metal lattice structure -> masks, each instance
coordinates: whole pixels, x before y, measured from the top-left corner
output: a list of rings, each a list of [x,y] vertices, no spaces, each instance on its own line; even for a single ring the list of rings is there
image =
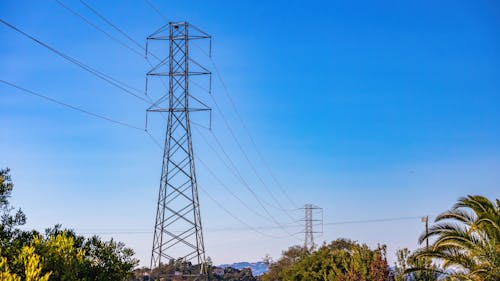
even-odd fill
[[[189,87],[190,77],[194,75],[211,75],[210,71],[204,68],[189,57],[189,40],[211,38],[211,36],[186,22],[176,22],[165,25],[147,38],[148,45],[150,40],[168,41],[168,56],[146,74],[146,89],[149,77],[156,77],[162,79],[168,79],[168,85],[163,85],[169,90],[148,108],[147,112],[160,112],[166,119],[166,134],[164,148],[163,161],[155,222],[151,262],[152,277],[156,279],[161,277],[168,281],[173,272],[167,270],[166,264],[174,263],[188,266],[189,270],[176,269],[175,275],[181,275],[189,280],[203,280],[206,275],[206,267],[205,252],[201,217],[190,124],[190,112],[210,110],[208,107],[196,108],[189,107],[193,98],[199,100],[191,96]],[[193,267],[198,271],[193,273]],[[192,29],[194,34],[189,34]]]
[[[304,249],[313,249],[315,245],[314,240],[314,233],[323,233],[323,209],[319,207],[312,204],[305,204],[303,208],[305,212],[304,223]],[[321,211],[321,219],[314,219],[314,212],[317,210]],[[320,225],[321,225],[321,231],[315,231],[314,227]]]

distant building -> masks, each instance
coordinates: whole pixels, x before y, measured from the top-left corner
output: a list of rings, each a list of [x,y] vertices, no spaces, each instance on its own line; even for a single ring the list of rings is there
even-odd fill
[[[217,267],[213,269],[212,273],[217,276],[222,276],[224,275],[224,271],[226,271],[222,268],[219,268]]]

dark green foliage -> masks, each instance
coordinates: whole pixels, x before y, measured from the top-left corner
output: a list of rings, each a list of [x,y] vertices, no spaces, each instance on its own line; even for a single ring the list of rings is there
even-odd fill
[[[290,248],[282,253],[282,258],[275,263],[271,263],[269,267],[269,271],[264,275],[263,280],[267,280],[271,281],[278,280],[282,280],[284,271],[292,267],[296,263],[303,258],[309,254],[303,247],[298,246],[290,247]]]
[[[24,224],[27,219],[20,209],[13,215],[11,215],[12,208],[8,202],[14,187],[8,169],[2,169],[0,173],[0,206],[2,214],[0,229],[0,256],[6,258],[10,271],[25,280],[23,265],[15,261],[24,246],[31,246],[35,248],[35,253],[42,258],[42,274],[50,273],[49,281],[115,281],[126,280],[133,274],[133,270],[139,261],[133,258],[134,253],[132,249],[126,248],[124,244],[113,240],[109,241],[103,241],[97,236],[89,238],[76,235],[72,230],[63,230],[58,224],[53,228],[46,230],[45,234],[41,234],[35,231],[21,231],[16,227]]]
[[[307,251],[300,247],[293,247],[283,253],[283,257],[277,262],[270,266],[270,271],[261,277],[263,281],[273,281],[278,280],[285,281],[314,280],[349,281],[378,281],[387,280],[389,276],[389,270],[386,259],[385,246],[382,246],[372,251],[368,246],[344,239],[339,239],[321,247],[317,251],[311,252]]]
[[[8,198],[9,199],[10,198],[12,190],[13,190],[13,184],[9,173],[11,169],[5,168],[7,169],[0,169],[0,207],[8,206],[9,204]]]
[[[14,185],[9,174],[10,170],[8,168],[0,169],[0,236],[0,243],[4,243],[15,235],[17,231],[15,227],[23,225],[26,223],[26,216],[19,208],[13,215],[12,212],[15,208],[10,205],[9,199],[11,196]]]
[[[500,204],[498,199],[494,202],[485,197],[477,195],[471,195],[459,199],[451,209],[437,216],[435,224],[430,227],[428,233],[421,234],[420,243],[429,238],[433,240],[430,246],[419,249],[414,253],[413,258],[419,260],[437,259],[441,264],[443,271],[447,271],[446,280],[500,281]],[[411,272],[421,271],[421,267],[410,268]]]
[[[394,281],[434,281],[438,280],[441,275],[440,270],[437,265],[432,263],[431,259],[422,259],[424,258],[417,259],[412,256],[410,251],[406,248],[400,249],[396,252],[397,260],[395,264],[394,271]]]
[[[91,276],[93,280],[124,280],[128,277],[130,277],[133,270],[138,262],[133,257],[134,253],[132,249],[126,248],[124,244],[113,240],[107,241],[102,241],[96,236],[86,240],[83,246],[84,253],[84,263],[82,275],[87,276]]]

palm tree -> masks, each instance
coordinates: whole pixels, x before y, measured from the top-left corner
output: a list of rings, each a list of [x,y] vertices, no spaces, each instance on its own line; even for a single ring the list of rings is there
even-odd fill
[[[427,234],[423,233],[418,242],[423,243],[427,238],[433,240],[432,244],[415,252],[414,257],[422,260],[434,259],[441,263],[447,280],[490,281],[500,281],[500,201],[496,199],[496,204],[485,197],[476,195],[470,195],[459,199],[452,209],[441,214],[435,219],[435,224],[431,226]]]

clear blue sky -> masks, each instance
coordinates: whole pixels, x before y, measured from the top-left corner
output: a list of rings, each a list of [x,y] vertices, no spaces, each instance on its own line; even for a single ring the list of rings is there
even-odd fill
[[[450,207],[458,197],[468,194],[479,194],[498,199],[500,187],[500,5],[498,1],[153,1],[170,20],[186,20],[212,34],[214,59],[244,120],[276,176],[297,204],[312,203],[325,208],[325,222],[434,215]],[[58,223],[82,233],[104,233],[103,238],[113,237],[134,248],[143,265],[149,262],[156,198],[161,166],[161,152],[145,134],[84,115],[0,84],[0,167],[11,167],[16,186],[12,201],[27,213],[29,228],[43,229]],[[76,67],[2,25],[0,31],[0,78],[94,112],[143,127],[146,105]],[[0,17],[68,54],[101,71],[142,89],[148,67],[144,60],[97,31],[53,1],[1,1]],[[288,246],[299,243],[301,238],[270,239],[248,231],[236,231],[242,226],[202,193],[200,197],[207,253],[217,263],[260,260],[267,252],[276,258]],[[396,247],[415,248],[423,226],[419,218],[388,222],[329,225],[318,241],[346,237],[370,244],[387,243],[391,260]],[[141,43],[146,36],[165,22],[142,1],[89,1],[90,4]],[[195,153],[209,165],[229,187],[262,213],[254,199],[218,160],[202,139],[202,134],[214,145],[207,130],[193,130]],[[223,92],[221,85],[214,78],[214,95],[259,172],[287,208],[291,208],[264,168]],[[268,201],[272,202],[227,131],[219,114],[214,111],[213,130],[255,191]],[[197,163],[200,185],[240,218],[255,226],[270,225],[241,206]],[[78,1],[60,0],[121,40],[127,40],[97,18]],[[162,139],[162,119],[155,116],[152,122],[153,136]],[[281,222],[289,219],[282,212],[270,209]],[[205,123],[207,115],[196,115],[195,119]],[[209,97],[200,93],[199,97],[211,105]],[[279,236],[281,229],[264,229]],[[290,212],[293,217],[300,218],[301,212]],[[300,231],[300,227],[292,227],[289,231]]]

